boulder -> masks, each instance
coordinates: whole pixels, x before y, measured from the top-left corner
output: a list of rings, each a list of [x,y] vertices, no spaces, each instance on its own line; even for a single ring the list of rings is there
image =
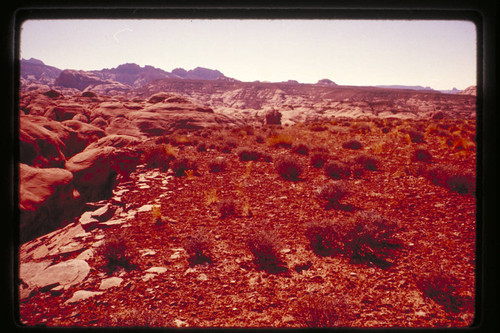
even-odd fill
[[[71,135],[67,143],[68,157],[72,156],[84,150],[87,146],[93,142],[98,140],[106,135],[103,130],[95,126],[74,119],[61,122],[70,129]]]
[[[86,149],[80,153],[74,156],[66,162],[66,169],[73,173],[75,187],[81,194],[83,200],[92,202],[111,197],[117,173],[113,168],[116,148],[111,147],[96,148]]]
[[[73,175],[68,170],[57,168],[37,168],[29,166],[25,164],[20,164],[19,177],[20,184],[19,189],[20,229],[20,237],[23,242],[61,227],[64,223],[73,219],[81,209],[82,204],[79,192],[75,190],[73,182]]]
[[[89,111],[83,106],[79,104],[73,103],[60,103],[58,105],[48,109],[44,115],[47,118],[59,121],[71,120],[77,115],[83,115],[88,117]]]
[[[20,116],[20,129],[19,133],[20,145],[20,162],[23,163],[41,167],[62,167],[66,159],[62,151],[65,149],[65,145],[56,133],[52,132],[40,124],[33,121],[32,117],[28,116]]]

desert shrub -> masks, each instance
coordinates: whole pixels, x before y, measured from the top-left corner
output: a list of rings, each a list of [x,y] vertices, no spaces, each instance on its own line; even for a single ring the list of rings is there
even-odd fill
[[[297,316],[302,324],[308,327],[315,328],[322,328],[338,326],[339,315],[338,304],[337,300],[330,298],[315,295],[313,296],[309,296],[303,301],[299,302],[297,312]]]
[[[227,164],[226,160],[222,157],[218,157],[213,160],[214,161],[209,162],[209,168],[210,172],[214,173],[218,173],[226,170],[227,168]]]
[[[166,144],[147,144],[140,147],[141,155],[141,161],[147,166],[151,168],[160,168],[164,171],[168,169],[170,162],[174,160],[178,152],[171,146]]]
[[[274,232],[260,230],[258,231],[254,231],[250,236],[247,243],[250,251],[254,257],[254,261],[258,267],[260,269],[270,273],[276,273],[287,270],[286,267],[281,259],[279,249],[280,251],[281,245],[277,236]]]
[[[203,152],[207,151],[207,147],[205,143],[201,142],[203,143],[199,143],[197,147],[197,151],[199,152]]]
[[[284,134],[273,134],[268,137],[267,141],[269,145],[269,146],[276,147],[290,148],[292,146],[293,140],[291,136]]]
[[[347,178],[350,176],[351,172],[350,167],[346,164],[342,162],[338,161],[332,161],[325,165],[324,168],[325,173],[329,178],[336,179],[340,179]]]
[[[265,123],[268,125],[280,125],[281,123],[282,114],[278,111],[276,110],[272,110],[268,112],[267,112],[265,116]]]
[[[342,146],[345,150],[346,149],[358,150],[362,148],[362,145],[360,141],[353,139],[352,139],[343,143]]]
[[[131,263],[131,255],[124,237],[120,235],[113,235],[106,239],[100,250],[105,260],[106,265],[106,269],[112,272],[117,270],[119,268],[129,269],[133,267]]]
[[[371,127],[370,125],[366,123],[363,123],[358,125],[357,130],[358,133],[365,134],[371,131]]]
[[[411,157],[412,161],[419,161],[423,162],[428,163],[432,161],[432,156],[430,152],[426,149],[422,148],[418,148],[414,150]]]
[[[329,256],[341,252],[343,248],[343,244],[340,238],[337,230],[335,224],[325,220],[321,222],[314,222],[307,225],[305,232],[305,236],[309,242],[312,249],[315,253],[321,256]]]
[[[278,160],[275,165],[278,173],[282,178],[288,180],[292,181],[296,181],[300,180],[300,176],[302,172],[302,167],[299,162],[294,159],[287,157]]]
[[[151,212],[152,222],[157,225],[161,225],[163,222],[162,220],[161,207],[157,205],[154,205],[152,208]]]
[[[304,155],[308,155],[309,153],[309,148],[307,145],[300,143],[299,144],[293,145],[292,148],[292,152],[297,154]]]
[[[425,142],[424,137],[425,134],[421,131],[411,129],[407,131],[407,133],[410,137],[411,141],[414,143],[421,143]]]
[[[189,256],[188,260],[191,266],[206,263],[212,263],[211,245],[212,246],[207,230],[200,230],[193,235],[189,237],[187,241],[184,243],[184,247]]]
[[[196,173],[197,169],[198,169],[197,162],[186,157],[182,157],[182,158],[177,159],[172,163],[171,167],[176,177],[181,177],[186,175],[186,171],[191,170]]]
[[[316,168],[321,168],[328,160],[328,154],[320,152],[316,152],[311,155],[311,159],[310,161],[312,166]]]
[[[392,260],[398,248],[402,247],[402,243],[396,234],[401,230],[397,221],[388,219],[374,211],[361,211],[356,213],[353,218],[339,225],[340,230],[339,232],[344,243],[344,253],[353,261],[381,267],[387,267],[393,264]]]
[[[417,286],[424,296],[431,299],[444,307],[447,312],[456,313],[460,312],[460,309],[466,306],[472,307],[472,300],[468,298],[460,296],[457,291],[455,286],[458,282],[448,274],[441,269],[436,271],[422,276],[417,281]]]
[[[430,180],[435,184],[449,189],[450,190],[457,193],[467,195],[473,195],[475,191],[475,177],[473,173],[467,172],[462,170],[456,166],[448,166],[436,165],[428,168],[422,172],[424,176]]]
[[[254,137],[256,138],[255,139],[257,143],[264,143],[265,139],[262,135],[258,135]]]
[[[265,153],[261,153],[261,157],[263,161],[268,162],[272,162],[272,156],[269,154]]]
[[[236,201],[232,199],[224,199],[218,202],[218,209],[220,216],[221,219],[224,219],[228,217],[236,215]]]
[[[325,202],[325,208],[327,209],[334,208],[338,209],[344,207],[338,202],[342,199],[348,194],[347,187],[344,181],[332,181],[319,187],[317,191],[317,195],[319,199]]]
[[[378,170],[380,164],[379,159],[371,155],[365,154],[360,154],[352,159],[351,161],[351,165],[355,165],[356,164],[363,167],[366,170],[370,171],[374,171]]]
[[[381,129],[384,134],[389,133],[391,129],[389,128],[391,127],[382,127],[382,129]]]
[[[260,159],[261,155],[261,153],[253,149],[246,147],[244,148],[240,148],[237,153],[241,161],[257,161]]]

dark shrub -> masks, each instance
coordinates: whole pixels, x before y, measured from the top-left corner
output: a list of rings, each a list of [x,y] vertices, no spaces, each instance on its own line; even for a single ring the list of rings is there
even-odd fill
[[[261,155],[261,153],[257,151],[250,148],[240,148],[237,153],[241,161],[257,161],[260,159]]]
[[[111,272],[116,270],[121,267],[122,268],[128,269],[132,268],[130,252],[126,243],[125,239],[120,235],[112,235],[111,237],[105,240],[101,250],[100,250],[106,262],[106,268]]]
[[[302,168],[300,164],[294,159],[287,157],[281,159],[276,162],[276,169],[278,173],[283,178],[287,180],[296,181],[300,180],[300,176],[302,172]]]
[[[338,209],[343,207],[338,201],[342,199],[348,194],[347,187],[343,181],[332,181],[322,186],[318,190],[318,195],[319,199],[325,202],[325,208],[327,209],[334,208]]]
[[[188,260],[191,266],[199,264],[208,263],[212,262],[210,247],[211,249],[211,243],[209,238],[207,235],[209,231],[203,230],[196,233],[192,236],[185,242],[184,247],[189,256]]]
[[[339,225],[341,236],[345,245],[345,254],[355,262],[364,263],[381,267],[388,267],[394,263],[390,261],[395,254],[397,249],[401,247],[402,243],[396,234],[401,230],[397,222],[386,218],[373,211],[361,211],[356,213],[353,218]]]
[[[460,309],[467,306],[472,307],[473,303],[472,299],[460,296],[455,287],[456,279],[454,279],[448,274],[439,269],[435,272],[422,276],[417,282],[418,287],[425,297],[428,297],[444,307],[447,312],[456,313],[460,312]]]
[[[321,256],[329,256],[338,253],[342,252],[343,246],[342,241],[334,224],[327,221],[311,223],[306,227],[305,235],[310,244],[313,251],[317,254]]]
[[[390,132],[390,128],[388,127],[383,127],[382,130],[383,133],[389,133]]]
[[[342,162],[338,161],[333,161],[325,165],[324,169],[327,176],[333,179],[339,179],[348,178],[350,175],[351,171],[348,165]]]
[[[473,195],[475,191],[475,177],[473,173],[467,172],[462,171],[459,167],[455,166],[444,166],[438,165],[428,168],[423,172],[425,177],[432,181],[435,184],[447,188],[452,191],[456,192],[460,194],[469,195]]]
[[[197,147],[197,151],[199,152],[203,152],[207,151],[207,147],[205,143],[201,142],[203,143],[199,143]]]
[[[419,161],[423,162],[428,163],[432,161],[432,156],[428,150],[427,149],[419,148],[413,152],[412,157],[411,156],[412,161]]]
[[[186,170],[191,170],[196,172],[198,167],[196,161],[191,160],[188,158],[185,157],[177,159],[172,163],[171,167],[174,172],[175,177],[181,177],[186,175]]]
[[[410,129],[407,133],[408,133],[413,143],[423,143],[425,142],[424,137],[424,133],[420,131]]]
[[[312,154],[311,159],[311,165],[316,168],[321,168],[328,160],[328,154],[319,152]]]
[[[226,170],[227,166],[226,160],[222,157],[218,157],[209,163],[209,168],[210,172],[214,173],[218,173]]]
[[[343,143],[342,146],[345,150],[346,149],[358,150],[362,148],[362,145],[360,141],[353,139],[351,140],[349,140]]]
[[[257,143],[264,143],[265,139],[262,135],[257,135],[255,138]]]
[[[175,153],[172,148],[164,144],[153,144],[151,143],[143,145],[139,148],[141,152],[141,160],[147,167],[154,168],[161,168],[164,172],[169,168],[169,164],[175,159]]]
[[[361,154],[357,156],[350,163],[357,164],[362,167],[366,170],[372,171],[376,171],[378,169],[379,165],[379,161],[376,157],[366,154]]]
[[[220,218],[224,219],[230,216],[232,216],[236,215],[236,202],[232,199],[223,199],[225,200],[221,200],[218,204],[218,209],[220,214]]]
[[[252,233],[249,238],[248,243],[249,250],[253,254],[255,263],[257,264],[258,268],[264,270],[269,273],[279,273],[287,270],[287,269],[280,257],[280,253],[279,252],[281,245],[275,233],[267,231],[258,231]]]
[[[309,148],[304,144],[297,144],[293,146],[292,147],[292,152],[295,153],[303,155],[308,155],[309,153]]]
[[[276,110],[272,110],[265,114],[265,121],[267,125],[280,125],[281,123],[282,114],[278,111]]]

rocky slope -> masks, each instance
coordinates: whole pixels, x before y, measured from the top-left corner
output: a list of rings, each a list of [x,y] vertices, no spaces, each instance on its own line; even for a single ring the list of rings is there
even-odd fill
[[[152,167],[147,159],[133,167],[128,178],[121,178],[106,198],[86,203],[84,212],[62,228],[22,244],[20,251],[20,321],[26,325],[59,326],[240,327],[301,327],[319,325],[351,327],[462,327],[470,325],[474,317],[475,277],[475,199],[472,193],[459,193],[438,185],[418,173],[418,164],[412,157],[417,149],[427,149],[433,158],[422,167],[453,165],[467,172],[475,170],[475,145],[464,147],[463,143],[474,135],[474,122],[442,119],[434,122],[389,120],[371,121],[344,120],[284,127],[223,129],[213,128],[183,136],[191,139],[180,144],[176,134],[170,137],[169,145],[178,160],[186,158],[197,163],[196,171],[177,176],[173,164],[168,168]],[[316,253],[306,234],[308,226],[324,220],[344,225],[359,211],[374,210],[398,223],[397,236],[403,243],[387,267],[351,260],[347,254],[321,255]],[[373,155],[379,162],[378,169],[349,175],[340,180],[332,180],[324,170],[311,164],[312,155],[323,152],[329,162],[348,161],[361,154]],[[260,268],[248,245],[250,237],[262,229],[276,237],[275,245],[282,261],[282,269],[277,273]],[[339,207],[328,209],[318,197],[318,189],[328,182],[344,182],[349,191]],[[131,260],[130,266],[110,270],[106,259],[106,242],[120,236]],[[199,264],[192,260],[188,243],[200,233],[207,239],[211,261]],[[277,161],[288,156],[303,167],[299,181],[284,180],[276,171]],[[440,298],[426,292],[423,283],[428,276],[437,277]],[[263,157],[253,161],[242,160],[238,152],[245,147],[261,152]],[[277,138],[288,139],[293,147],[300,143],[309,148],[308,154],[275,144]],[[231,198],[236,204],[234,214],[223,214],[222,204]],[[359,151],[343,147],[352,138],[362,143]],[[422,131],[423,137],[415,142],[407,134],[409,130]],[[210,165],[223,159],[226,167],[216,173]],[[207,149],[198,149],[203,142]]]

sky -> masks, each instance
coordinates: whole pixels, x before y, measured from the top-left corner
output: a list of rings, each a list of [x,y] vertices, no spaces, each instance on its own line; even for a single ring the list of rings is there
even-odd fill
[[[456,88],[462,90],[476,83],[476,26],[470,21],[424,20],[236,20],[197,19],[88,20],[73,19],[69,20],[28,20],[23,23],[20,33],[20,57],[25,59],[36,58],[48,65],[63,69],[96,70],[115,67],[124,63],[135,63],[141,66],[150,65],[168,71],[181,67],[187,70],[197,67],[204,67],[221,71],[224,75],[243,81],[267,81],[276,82],[296,80],[302,83],[315,83],[319,80],[327,78],[340,85],[370,86],[375,85],[419,85],[441,90]]]

